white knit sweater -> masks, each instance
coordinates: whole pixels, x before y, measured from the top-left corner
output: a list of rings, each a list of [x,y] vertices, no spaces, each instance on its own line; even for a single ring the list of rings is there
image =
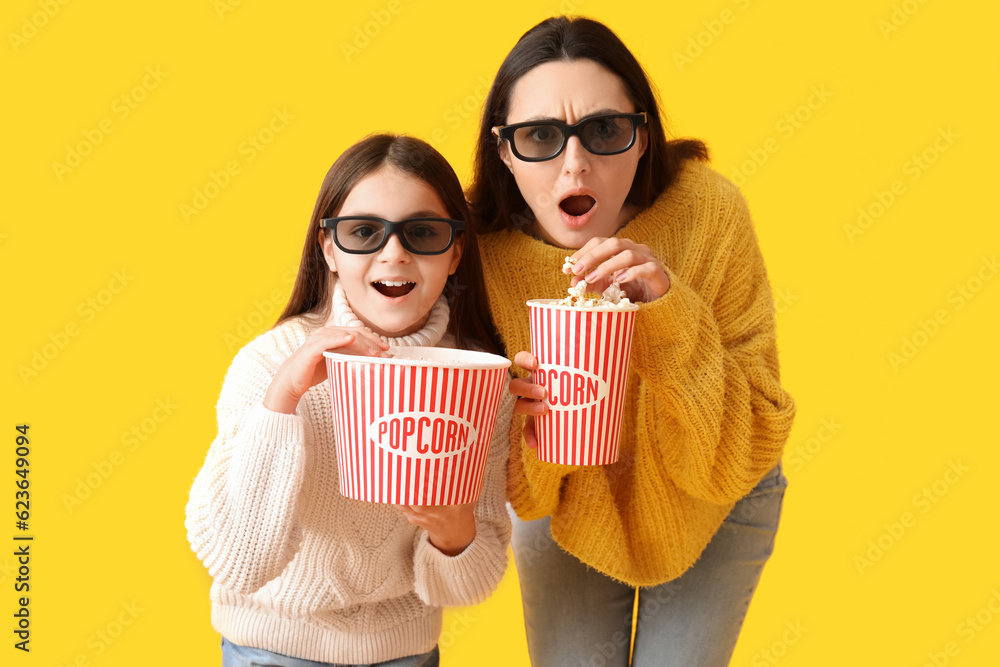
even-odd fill
[[[311,329],[301,318],[294,318],[259,336],[237,354],[224,382],[217,408],[219,432],[191,489],[186,522],[189,542],[213,578],[211,592],[213,628],[232,642],[310,660],[350,664],[380,662],[432,650],[440,635],[443,606],[477,604],[493,593],[506,568],[510,523],[505,507],[504,487],[513,399],[506,391],[495,426],[482,492],[475,511],[476,538],[461,554],[449,558],[430,544],[426,531],[410,524],[396,507],[353,500],[340,495],[328,381],[311,388],[301,400],[295,416],[273,412],[263,407],[263,397],[280,364],[306,340]],[[449,308],[442,297],[435,306],[424,329],[404,339],[387,339],[391,344],[453,346],[452,336],[445,336]],[[331,325],[360,324],[337,286]]]

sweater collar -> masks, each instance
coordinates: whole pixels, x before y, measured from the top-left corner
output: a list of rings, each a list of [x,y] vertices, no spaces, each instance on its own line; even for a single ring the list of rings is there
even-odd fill
[[[438,346],[445,334],[450,315],[450,309],[445,296],[441,295],[432,307],[426,322],[421,329],[405,336],[395,337],[388,337],[375,334],[360,320],[351,308],[347,300],[346,293],[338,278],[334,282],[331,314],[327,324],[332,326],[347,327],[358,327],[363,328],[377,336],[392,347],[427,346]]]

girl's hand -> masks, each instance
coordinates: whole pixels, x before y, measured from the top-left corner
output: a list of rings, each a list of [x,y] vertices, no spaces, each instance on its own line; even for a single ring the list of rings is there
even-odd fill
[[[327,374],[323,351],[338,349],[343,352],[376,357],[389,346],[376,336],[364,329],[326,326],[318,329],[290,356],[282,363],[268,388],[263,401],[264,407],[276,412],[294,414],[300,399],[310,388],[326,380]]]
[[[618,282],[632,302],[645,302],[652,301],[662,296],[669,290],[670,280],[663,266],[647,246],[635,243],[628,239],[594,237],[570,257],[576,262],[568,271],[574,277],[571,284],[576,285],[581,278],[594,286],[590,291],[600,293],[609,286],[612,281]]]
[[[534,431],[534,416],[547,413],[549,408],[545,401],[546,391],[542,386],[533,383],[528,379],[516,378],[510,381],[509,388],[510,392],[519,398],[515,401],[514,409],[515,413],[525,416],[523,434],[526,444],[533,449],[538,447]],[[514,363],[522,369],[532,371],[536,370],[538,366],[536,358],[528,352],[522,351],[515,354]]]
[[[463,552],[476,536],[476,526],[474,514],[474,503],[461,505],[439,506],[399,506],[400,511],[410,523],[426,530],[431,544],[445,555],[456,556]]]

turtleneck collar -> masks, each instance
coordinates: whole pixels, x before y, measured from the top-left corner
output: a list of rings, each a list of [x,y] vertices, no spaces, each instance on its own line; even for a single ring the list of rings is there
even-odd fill
[[[405,336],[397,337],[388,337],[375,334],[392,347],[427,346],[431,347],[436,346],[440,343],[445,334],[450,315],[450,309],[443,293],[432,307],[426,322],[421,329]],[[334,280],[332,308],[328,324],[332,326],[349,327],[359,327],[371,331],[357,316],[350,307],[344,290],[338,279]]]

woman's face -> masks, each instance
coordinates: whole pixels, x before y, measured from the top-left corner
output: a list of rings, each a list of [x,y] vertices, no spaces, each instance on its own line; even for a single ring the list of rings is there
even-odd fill
[[[407,335],[423,327],[433,305],[443,292],[447,278],[457,270],[461,255],[464,236],[457,236],[451,247],[441,255],[414,255],[403,247],[397,234],[393,234],[379,251],[367,254],[344,253],[321,229],[319,239],[330,269],[337,272],[351,308],[361,321],[376,334],[392,337]],[[447,209],[434,189],[423,180],[392,167],[384,167],[360,180],[348,194],[336,216],[366,215],[396,221],[417,217],[450,218]]]
[[[637,209],[625,201],[632,184],[638,162],[647,146],[646,127],[640,127],[635,144],[627,152],[608,156],[595,155],[583,148],[578,137],[570,137],[562,153],[550,160],[542,162],[525,162],[514,156],[506,140],[500,147],[500,156],[512,173],[537,222],[530,232],[549,243],[568,248],[580,248],[591,238],[611,236],[635,214]],[[537,66],[522,77],[514,86],[506,124],[553,119],[572,124],[588,116],[606,113],[631,113],[645,109],[636,110],[619,77],[593,60],[581,59],[569,61],[553,61]]]

